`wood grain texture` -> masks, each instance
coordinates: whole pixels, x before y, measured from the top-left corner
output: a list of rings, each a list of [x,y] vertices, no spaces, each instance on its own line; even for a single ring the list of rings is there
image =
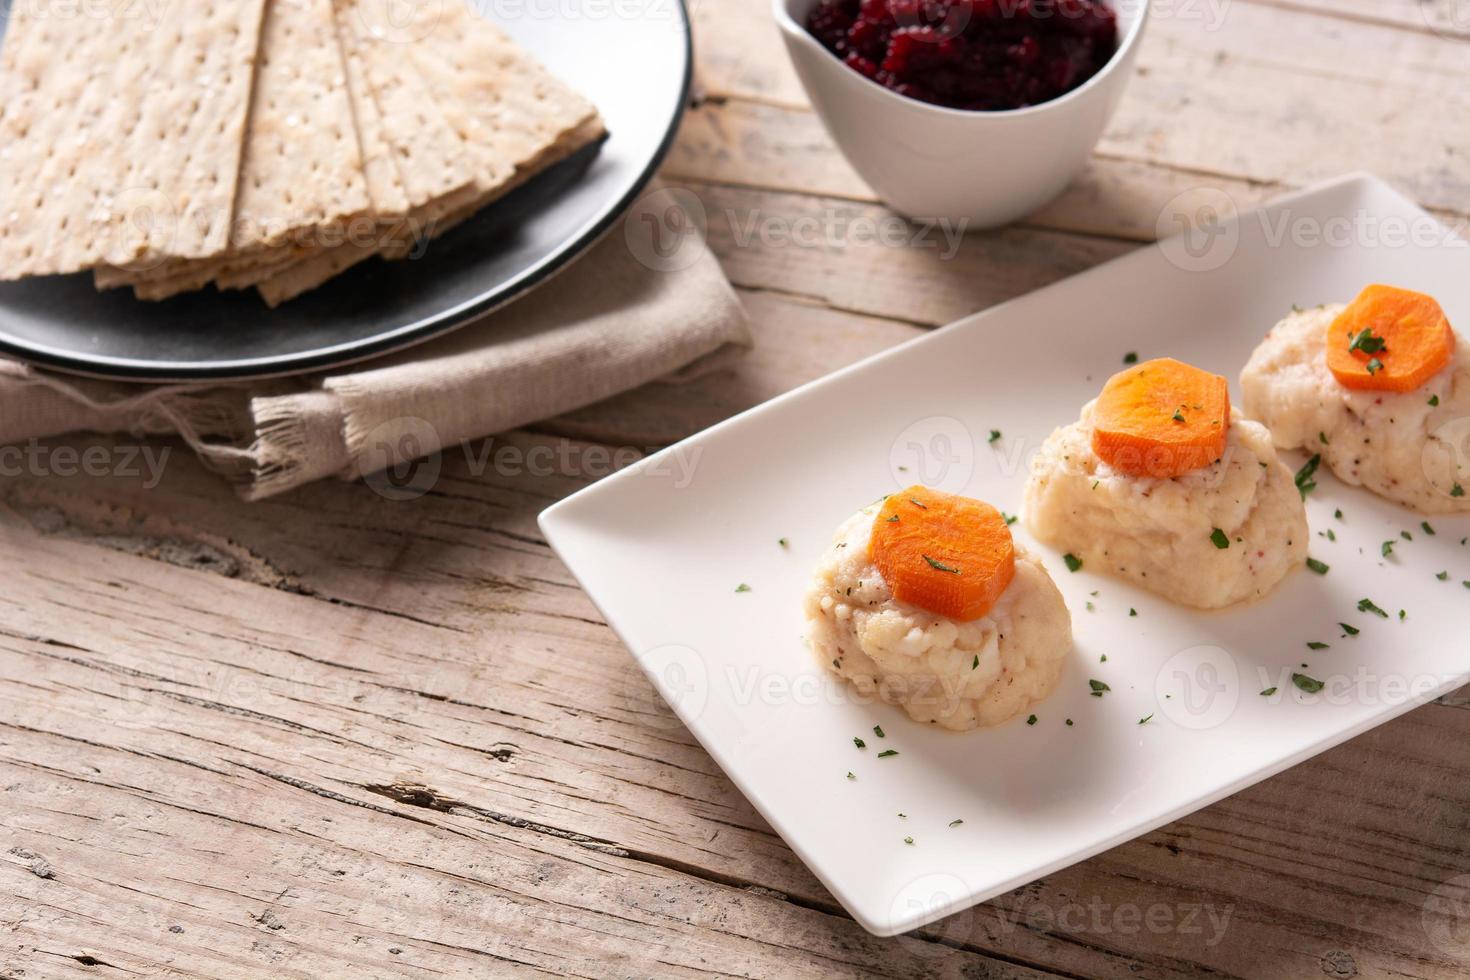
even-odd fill
[[[1416,9],[1382,0],[1234,2],[1214,31],[1161,17],[1151,28],[1132,89],[1090,169],[1058,202],[1014,228],[931,245],[880,206],[828,143],[783,60],[760,0],[697,4],[700,92],[663,174],[702,204],[710,240],[749,309],[759,346],[735,368],[682,384],[655,384],[534,427],[445,452],[427,494],[391,501],[361,483],[322,483],[260,504],[240,504],[177,443],[148,443],[169,453],[162,475],[62,475],[57,449],[124,458],[129,439],[79,436],[42,445],[41,464],[0,480],[0,978],[138,976],[854,976],[960,978],[1423,977],[1470,975],[1470,791],[1463,777],[1470,691],[1436,702],[1190,817],[905,938],[877,940],[857,928],[661,703],[534,525],[540,509],[648,451],[949,320],[1092,266],[1152,238],[1163,202],[1205,186],[1225,189],[1243,206],[1339,170],[1372,166],[1451,219],[1467,212],[1463,42],[1412,24]]]

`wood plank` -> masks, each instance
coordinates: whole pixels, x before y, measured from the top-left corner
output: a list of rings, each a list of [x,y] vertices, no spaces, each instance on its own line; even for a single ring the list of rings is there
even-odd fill
[[[726,370],[692,383],[678,384],[655,383],[538,425],[537,431],[626,447],[649,448],[668,445],[796,387],[927,332],[923,327],[907,322],[833,311],[822,299],[786,295],[757,286],[739,290],[755,337],[755,349]]]
[[[137,776],[135,759],[104,747],[55,739],[48,754],[3,766],[9,812],[3,819],[15,839],[48,855],[49,877],[42,878],[9,862],[0,871],[7,890],[27,903],[0,963],[17,977],[47,966],[44,955],[144,974],[315,977],[360,973],[395,976],[573,975],[667,975],[909,976],[925,964],[923,940],[880,942],[834,916],[789,905],[774,896],[686,879],[677,872],[611,855],[487,819],[410,806],[249,770],[214,778],[185,761]],[[964,951],[946,950],[954,964],[1017,980],[1046,975]],[[68,812],[54,810],[57,795],[68,797]]]
[[[720,936],[701,965],[747,964],[757,974],[777,968],[785,943],[814,951],[807,972],[843,969],[821,961],[821,949],[850,948],[854,928],[634,673],[628,658],[536,536],[531,519],[546,500],[587,479],[579,474],[476,473],[451,453],[435,491],[412,502],[386,501],[362,485],[323,484],[263,505],[222,504],[210,476],[182,457],[152,491],[118,479],[25,479],[7,486],[0,644],[0,755],[31,777],[22,845],[52,865],[110,866],[106,842],[60,827],[53,802],[119,791],[147,804],[115,846],[120,871],[102,880],[162,897],[163,908],[201,906],[184,928],[216,923],[208,945],[246,959],[290,941],[285,965],[345,954],[326,919],[295,934],[291,919],[341,902],[312,877],[355,847],[352,930],[372,946],[460,947],[486,924],[448,914],[479,894],[476,916],[527,900],[504,889],[544,870],[521,851],[530,847],[563,884],[545,914],[573,930],[621,929],[631,944],[658,944],[657,925],[624,926],[626,893],[654,875],[635,912],[668,900],[696,929],[688,944],[723,930],[730,903],[775,902],[733,940]],[[1466,799],[1457,762],[1470,711],[1436,704],[1179,823],[924,931],[946,949],[872,966],[896,974],[961,970],[949,947],[1076,977],[1195,976],[1202,968],[1232,975],[1295,976],[1348,955],[1365,975],[1439,976],[1460,961],[1423,929],[1425,898],[1470,867],[1462,833]],[[583,971],[595,953],[531,923],[480,949],[549,969]],[[121,943],[99,915],[40,920],[36,937],[63,935],[84,954],[144,967],[145,942]],[[162,880],[124,862],[131,855],[156,863],[178,843],[223,835],[229,857],[199,858]],[[177,808],[303,835],[313,857],[229,826],[213,831],[172,823]],[[200,900],[249,872],[251,889],[226,909]],[[450,883],[404,876],[403,854],[433,875],[460,875]],[[559,439],[521,434],[510,444],[559,446]],[[108,797],[88,828],[125,809]],[[269,908],[287,930],[250,922]],[[634,959],[648,970],[695,965]],[[589,863],[608,885],[566,867]],[[463,963],[425,960],[451,974]]]
[[[1460,40],[1470,39],[1470,10],[1459,0],[1419,0],[1415,2],[1400,0],[1249,0],[1290,9],[1296,9],[1327,17],[1334,17],[1394,27],[1405,30],[1431,34],[1442,38]]]
[[[14,846],[0,872],[22,911],[0,964],[17,970],[45,951],[143,973],[168,968],[214,976],[324,976],[346,967],[405,976],[420,970],[458,975],[520,967],[596,978],[620,961],[631,974],[928,975],[923,940],[880,942],[825,908],[808,909],[732,880],[730,863],[763,848],[753,834],[715,843],[725,824],[711,819],[695,843],[722,873],[703,880],[683,874],[672,856],[577,832],[568,806],[606,813],[659,813],[664,805],[630,798],[613,786],[575,788],[588,772],[614,773],[641,760],[633,751],[599,764],[597,705],[560,705],[570,691],[547,670],[540,681],[512,683],[497,646],[443,629],[123,553],[97,563],[97,547],[8,525],[1,536],[8,556],[23,547],[28,567],[8,567],[0,671],[0,817]],[[559,726],[499,739],[538,688],[588,735],[551,774],[535,761]],[[1017,979],[1042,975],[967,951],[945,950],[946,970],[978,969]],[[424,666],[454,661],[447,648],[480,652],[479,677]],[[687,735],[650,731],[671,763],[688,754]],[[680,772],[681,802],[703,811],[698,773]],[[29,611],[72,609],[69,624]]]
[[[1130,250],[1132,244],[1027,228],[965,234],[956,226],[909,222],[879,206],[689,182],[706,210],[709,242],[732,281],[739,286],[803,296],[840,310],[931,326],[940,325],[1072,275]]]
[[[877,198],[841,155],[812,111],[740,98],[699,103],[686,116],[663,173],[666,181],[696,189],[707,183],[738,188],[787,192],[858,202],[877,203]],[[1022,227],[1142,242],[1155,240],[1159,215],[1169,202],[1207,186],[1225,191],[1244,210],[1289,190],[1289,184],[1210,176],[1207,182],[1198,174],[1148,162],[1097,155],[1061,196],[1021,222]]]
[[[695,101],[741,96],[787,107],[806,107],[809,103],[790,63],[769,6],[761,0],[729,0],[729,2],[693,4],[691,10],[695,48]]]
[[[1470,116],[1466,82],[1470,67],[1458,41],[1250,3],[1231,4],[1217,31],[1163,17],[1151,24],[1130,89],[1100,144],[1100,151],[1129,159],[1149,160],[1201,173],[1299,185],[1329,178],[1349,168],[1368,169],[1398,185],[1423,204],[1465,213],[1470,171],[1454,162],[1470,141]]]

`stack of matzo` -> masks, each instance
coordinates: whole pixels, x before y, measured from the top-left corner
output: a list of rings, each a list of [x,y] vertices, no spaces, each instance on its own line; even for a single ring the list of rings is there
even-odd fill
[[[0,60],[0,280],[92,270],[99,288],[130,286],[142,299],[160,299],[212,283],[221,288],[255,288],[271,306],[300,294],[373,255],[399,259],[533,175],[604,135],[595,107],[562,84],[462,0],[255,0],[93,5],[14,0]]]

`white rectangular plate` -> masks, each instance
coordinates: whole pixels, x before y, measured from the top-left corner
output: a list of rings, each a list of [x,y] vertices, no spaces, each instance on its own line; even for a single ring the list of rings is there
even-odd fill
[[[1070,422],[1129,353],[1180,358],[1236,379],[1254,346],[1291,307],[1350,300],[1369,281],[1391,282],[1437,295],[1453,323],[1470,326],[1470,253],[1421,210],[1376,179],[1360,175],[1295,195],[1231,223],[1217,236],[1153,246],[932,333],[742,414],[576,494],[540,516],[545,534],[679,716],[756,807],[865,929],[884,935],[906,931],[1045,875],[1205,806],[1457,687],[1470,675],[1470,652],[1461,640],[1470,610],[1469,518],[1429,518],[1437,534],[1423,533],[1420,516],[1337,482],[1324,467],[1308,503],[1313,556],[1332,566],[1326,577],[1299,570],[1262,603],[1201,615],[1085,569],[1075,575],[1017,525],[1018,538],[1042,555],[1072,609],[1076,644],[1058,690],[1036,709],[1037,720],[959,736],[915,724],[894,707],[862,701],[817,665],[802,641],[801,596],[835,526],[859,507],[911,482],[931,483],[1018,511],[1029,459],[1054,427]],[[1292,685],[1295,670],[1327,683],[1312,696]],[[1364,596],[1391,612],[1388,621],[1357,610]],[[1088,696],[1091,677],[1111,685],[1105,698]],[[1339,621],[1362,630],[1345,638]]]

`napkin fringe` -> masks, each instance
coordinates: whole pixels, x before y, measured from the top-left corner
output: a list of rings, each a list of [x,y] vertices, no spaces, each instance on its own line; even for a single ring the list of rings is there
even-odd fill
[[[292,399],[272,399],[256,409],[256,437],[249,450],[252,462],[249,484],[240,488],[243,496],[250,501],[267,497],[300,483],[309,444],[304,417],[294,413],[287,403]]]

